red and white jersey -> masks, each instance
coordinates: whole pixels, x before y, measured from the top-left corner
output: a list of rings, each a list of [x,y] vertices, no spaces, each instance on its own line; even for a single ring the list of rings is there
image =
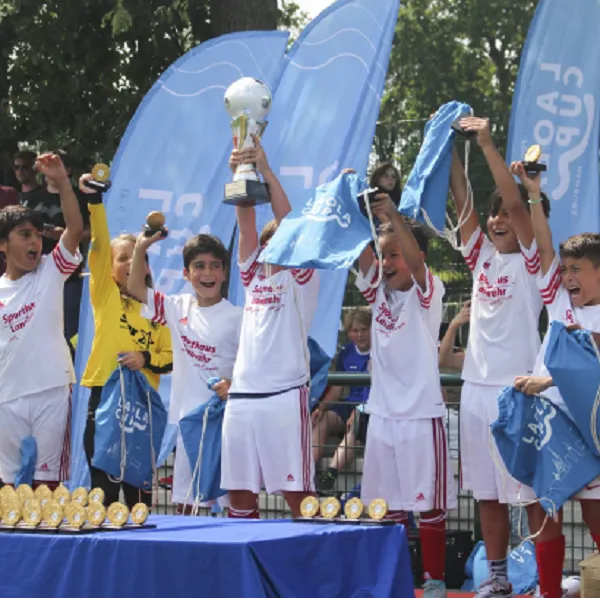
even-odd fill
[[[356,284],[373,310],[371,356],[372,384],[366,411],[375,415],[393,419],[415,419],[444,417],[445,412],[441,389],[437,346],[442,317],[442,299],[444,295],[444,285],[426,269],[427,288],[424,292],[415,281],[409,291],[390,291],[383,282],[376,288],[371,288],[368,281],[374,284],[377,279],[377,264],[374,264],[365,277],[358,276]]]
[[[233,305],[225,299],[210,307],[201,307],[192,294],[168,295],[148,288],[147,305],[143,306],[141,315],[155,322],[170,327],[173,349],[173,367],[169,421],[176,423],[195,408],[209,400],[213,394],[206,384],[211,377],[231,379],[238,349],[242,315],[242,309]]]
[[[500,254],[481,230],[477,229],[461,251],[474,277],[469,336],[462,376],[463,380],[482,385],[504,386],[513,384],[515,376],[531,374],[541,345],[538,327],[542,304],[536,281],[540,268],[539,255],[535,241],[530,249],[522,247],[520,253]]]
[[[51,253],[42,257],[36,269],[13,281],[3,275],[0,280],[0,403],[8,402],[17,398],[74,383],[75,379],[70,351],[64,336],[63,311],[63,294],[64,282],[77,268],[82,260],[81,254],[72,255],[64,246],[62,238]]]
[[[267,279],[267,268],[258,262],[259,248],[240,266],[242,282],[245,288],[245,301],[239,352],[234,369],[231,393],[252,394],[274,393],[306,384],[309,379],[310,368],[308,346],[308,334],[317,306],[319,286],[318,272],[310,269],[281,269]]]
[[[548,311],[549,321],[560,321],[566,325],[577,324],[583,328],[596,333],[600,332],[600,305],[577,307],[572,306],[569,294],[562,284],[561,267],[560,260],[556,257],[545,276],[538,276],[538,282],[540,293]],[[550,376],[549,372],[544,363],[549,335],[546,334],[536,362],[533,376]],[[542,394],[559,407],[569,413],[557,387],[551,387]]]

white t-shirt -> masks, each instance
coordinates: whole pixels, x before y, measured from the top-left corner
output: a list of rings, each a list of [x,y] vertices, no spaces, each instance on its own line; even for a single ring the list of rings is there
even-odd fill
[[[200,405],[208,401],[213,393],[207,386],[208,380],[213,377],[231,379],[238,349],[242,314],[242,309],[233,305],[225,299],[210,307],[201,307],[192,294],[166,295],[148,288],[147,304],[142,309],[142,316],[170,328],[173,348],[173,367],[169,421],[177,424],[181,418]]]
[[[8,402],[23,396],[74,383],[75,379],[70,351],[64,337],[63,290],[65,281],[77,268],[83,259],[78,251],[74,256],[65,247],[61,239],[51,254],[42,256],[37,268],[14,281],[3,275],[0,280],[0,403]]]
[[[308,345],[308,334],[317,306],[319,286],[318,272],[310,269],[282,269],[267,279],[265,266],[257,262],[259,251],[258,247],[245,262],[240,264],[241,278],[245,288],[245,301],[239,352],[234,368],[231,393],[246,394],[276,393],[302,385],[308,381],[310,372]]]
[[[474,278],[469,336],[462,376],[463,380],[482,385],[507,386],[513,384],[515,376],[530,374],[533,370],[540,345],[540,337],[538,329],[542,303],[536,280],[540,268],[539,255],[535,241],[529,250],[521,246],[521,253],[500,254],[481,230],[477,229],[461,250]]]
[[[556,257],[545,276],[538,276],[538,283],[540,292],[547,309],[550,321],[560,321],[566,325],[577,324],[583,328],[596,333],[600,332],[600,305],[577,307],[572,306],[569,294],[562,284],[561,267],[558,257]],[[533,375],[546,377],[551,375],[544,363],[549,336],[547,333],[537,358]],[[551,387],[542,394],[564,411],[569,413],[557,387]]]
[[[377,416],[405,420],[444,417],[445,411],[441,389],[437,347],[442,315],[442,302],[444,287],[439,279],[426,270],[427,289],[423,292],[415,281],[409,291],[389,291],[383,282],[378,288],[370,288],[368,281],[374,284],[377,279],[377,267],[375,263],[365,277],[359,276],[356,282],[358,289],[363,293],[373,312],[371,332],[371,354],[372,384],[366,411]]]

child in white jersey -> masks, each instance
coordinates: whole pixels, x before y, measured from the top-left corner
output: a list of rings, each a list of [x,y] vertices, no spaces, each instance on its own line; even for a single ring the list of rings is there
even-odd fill
[[[6,272],[0,279],[0,434],[0,473],[4,483],[13,484],[21,466],[21,447],[24,438],[33,437],[38,448],[33,479],[34,486],[44,483],[53,488],[62,480],[67,479],[70,454],[70,386],[75,381],[70,351],[63,333],[63,287],[66,280],[77,268],[82,259],[78,249],[83,223],[78,202],[60,157],[53,154],[43,154],[36,162],[36,169],[58,188],[66,227],[57,245],[50,255],[42,256],[43,218],[37,213],[19,206],[12,206],[0,211],[0,250],[6,261]]]
[[[432,275],[424,261],[427,239],[423,231],[415,227],[412,232],[387,194],[380,194],[372,205],[373,213],[381,223],[379,242],[382,254],[382,263],[378,264],[370,247],[366,248],[359,260],[360,274],[356,284],[373,310],[371,354],[372,372],[372,385],[366,409],[370,416],[366,445],[361,496],[366,505],[375,498],[384,498],[389,506],[388,517],[400,523],[407,524],[409,511],[421,512],[420,531],[426,597],[445,596],[445,522],[447,509],[456,508],[456,493],[450,468],[444,422],[445,409],[441,389],[438,364],[437,343],[441,323],[444,288],[440,280]],[[381,266],[383,279],[380,285],[376,286]]]
[[[223,426],[222,485],[229,490],[231,499],[230,518],[258,518],[258,495],[263,484],[268,493],[283,493],[294,517],[300,516],[301,501],[313,491],[314,464],[311,453],[311,423],[308,391],[309,373],[308,332],[316,309],[319,285],[317,272],[306,269],[288,269],[260,264],[257,258],[279,223],[292,210],[288,198],[268,163],[259,141],[255,139],[256,149],[232,152],[230,163],[233,170],[240,162],[254,163],[268,185],[271,205],[275,218],[258,237],[255,208],[235,206],[239,231],[239,257],[241,276],[246,293],[239,352],[234,368],[232,384]]]
[[[191,285],[193,292],[170,296],[146,287],[145,281],[146,271],[146,252],[151,245],[165,237],[159,232],[151,237],[140,236],[136,243],[127,288],[130,295],[145,304],[142,315],[160,324],[168,326],[171,331],[173,347],[173,368],[171,401],[169,419],[171,423],[177,423],[195,408],[209,400],[215,391],[223,401],[227,398],[234,364],[238,349],[242,310],[221,297],[222,287],[227,278],[228,256],[227,250],[219,239],[210,235],[200,234],[187,241],[183,249],[183,276]],[[180,433],[177,439],[174,469],[172,501],[178,505],[178,513],[190,512],[193,504],[192,471]],[[214,377],[222,378],[220,382],[208,389],[207,382]],[[227,506],[227,498],[219,500],[222,506]],[[210,506],[205,500],[200,506]]]
[[[559,245],[560,261],[556,255],[549,226],[542,208],[539,176],[528,176],[522,163],[511,164],[511,171],[518,176],[529,193],[532,221],[539,253],[541,266],[538,285],[550,319],[560,321],[570,326],[583,328],[600,333],[600,235],[591,233],[575,235]],[[562,532],[562,509],[557,521],[551,519],[545,520],[545,514],[538,502],[527,507],[530,528],[534,533],[542,530],[536,541],[536,557],[540,582],[540,595],[550,598],[559,598],[563,595],[561,586],[565,549],[565,538]],[[562,409],[566,407],[544,364],[548,336],[545,337],[532,376],[518,376],[515,380],[515,387],[528,395],[541,394]],[[589,529],[596,545],[600,550],[600,477],[572,497],[580,502],[583,520]],[[535,497],[531,488],[523,488],[521,496],[524,501],[532,502]]]
[[[542,305],[535,278],[539,270],[539,258],[528,213],[527,194],[524,188],[519,188],[491,139],[488,119],[471,117],[460,120],[462,128],[475,133],[498,188],[492,195],[485,236],[479,226],[477,215],[473,210],[460,229],[463,255],[474,277],[469,337],[465,362],[462,375],[464,383],[461,395],[461,475],[463,488],[472,491],[475,499],[479,502],[482,533],[488,561],[489,579],[480,586],[478,598],[511,597],[512,589],[507,577],[507,556],[510,532],[508,504],[518,501],[518,485],[500,465],[502,461],[494,445],[490,445],[490,425],[498,416],[497,397],[503,388],[512,385],[515,375],[532,371],[540,345],[538,326]],[[463,168],[455,152],[451,178],[451,188],[458,214],[464,213],[467,194]],[[543,203],[545,214],[549,211],[549,202],[545,198]]]

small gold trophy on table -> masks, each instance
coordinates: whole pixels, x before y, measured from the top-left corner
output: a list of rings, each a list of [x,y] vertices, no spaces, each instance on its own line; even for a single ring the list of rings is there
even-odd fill
[[[524,167],[526,171],[529,175],[536,175],[547,170],[547,165],[539,163],[542,153],[541,146],[536,144],[529,147],[525,154],[523,162]]]

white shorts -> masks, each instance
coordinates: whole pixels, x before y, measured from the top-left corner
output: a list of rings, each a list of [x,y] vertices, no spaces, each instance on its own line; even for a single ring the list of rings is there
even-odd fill
[[[504,465],[491,432],[490,426],[498,417],[498,397],[505,386],[487,386],[464,382],[461,395],[460,416],[461,485],[464,490],[470,490],[476,500],[497,500],[502,503],[518,503],[519,483],[510,476]]]
[[[0,404],[0,474],[4,483],[13,484],[21,466],[21,446],[24,439],[30,436],[35,437],[37,448],[37,457],[34,480],[55,481],[66,479],[70,456],[70,386],[51,389],[19,398],[9,402]]]
[[[598,477],[573,496],[570,500],[600,500],[600,477]],[[536,500],[537,496],[532,488],[523,484],[520,487],[519,499],[521,503],[529,503],[532,501]]]
[[[263,486],[268,493],[295,492],[308,492],[314,490],[314,465],[312,457],[312,437],[308,390],[304,387],[270,397],[246,399],[241,398],[229,399],[226,406],[223,427],[222,462],[222,487],[231,490],[248,490],[258,495]]]
[[[445,431],[444,418],[407,420],[396,420],[379,417],[371,414],[367,436],[361,492],[361,498],[367,507],[373,499],[382,498],[386,500],[390,510],[398,510],[422,512],[457,509],[457,498],[453,475],[450,465]]]
[[[192,480],[192,473],[188,457],[180,433],[178,433],[177,440],[173,476],[172,502],[177,504],[186,505],[193,505],[193,494],[194,490],[190,487]],[[214,500],[199,503],[200,507],[207,508],[211,507],[216,502],[223,508],[229,507],[229,498],[227,494]]]

